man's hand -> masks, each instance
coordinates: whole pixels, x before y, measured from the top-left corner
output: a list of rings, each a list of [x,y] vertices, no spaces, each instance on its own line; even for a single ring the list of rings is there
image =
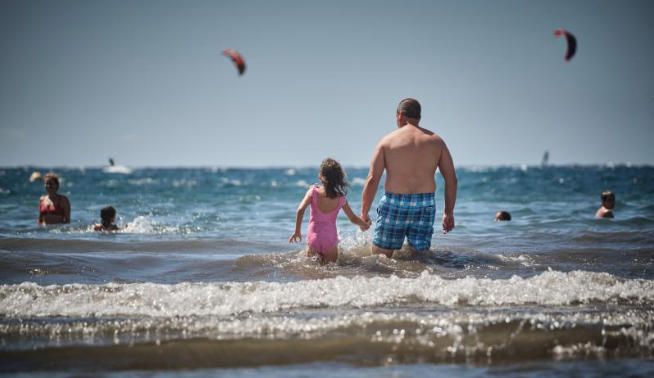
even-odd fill
[[[444,214],[443,217],[442,223],[443,233],[447,233],[452,230],[455,226],[455,222],[453,214]]]

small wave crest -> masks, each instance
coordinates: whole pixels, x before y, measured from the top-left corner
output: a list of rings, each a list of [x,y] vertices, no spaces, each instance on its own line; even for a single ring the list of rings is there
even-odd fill
[[[90,285],[76,284],[43,286],[33,283],[0,286],[0,314],[10,317],[37,316],[110,316],[137,315],[159,317],[202,315],[229,316],[246,313],[267,313],[303,308],[324,308],[345,307],[360,308],[398,304],[427,303],[449,306],[471,305],[480,306],[525,305],[565,305],[585,303],[624,303],[641,305],[654,303],[654,281],[638,279],[622,280],[607,273],[576,271],[566,273],[550,271],[530,278],[513,277],[509,279],[466,278],[450,280],[425,272],[416,278],[382,277],[342,277],[286,283],[268,282],[224,283],[182,283],[171,285],[146,283]]]

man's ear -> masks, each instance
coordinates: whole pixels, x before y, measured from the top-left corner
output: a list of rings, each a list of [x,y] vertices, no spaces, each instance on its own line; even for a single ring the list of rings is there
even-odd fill
[[[406,124],[406,120],[403,114],[398,112],[396,116],[396,119],[399,125],[402,125]]]

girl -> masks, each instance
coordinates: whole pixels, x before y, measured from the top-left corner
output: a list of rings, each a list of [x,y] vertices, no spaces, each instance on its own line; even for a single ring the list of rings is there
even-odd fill
[[[321,163],[319,179],[323,186],[314,185],[307,192],[299,206],[296,213],[296,225],[294,234],[289,239],[289,243],[302,241],[301,226],[305,209],[310,203],[311,209],[309,224],[307,232],[308,256],[319,256],[321,263],[336,262],[338,255],[338,239],[336,225],[336,219],[339,209],[343,208],[350,221],[360,227],[363,232],[369,228],[369,224],[353,213],[345,198],[347,185],[344,172],[339,163],[331,158],[327,158]]]

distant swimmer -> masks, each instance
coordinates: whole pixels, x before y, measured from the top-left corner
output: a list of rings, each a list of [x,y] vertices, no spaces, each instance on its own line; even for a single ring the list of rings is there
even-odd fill
[[[447,233],[455,227],[454,212],[457,189],[457,179],[451,154],[443,139],[433,132],[418,126],[421,119],[421,106],[416,99],[406,98],[399,103],[396,113],[396,121],[397,129],[383,137],[375,148],[368,175],[362,193],[361,217],[365,220],[369,220],[369,212],[383,174],[386,170],[385,193],[378,205],[372,249],[373,254],[383,254],[390,258],[395,250],[400,250],[406,239],[414,251],[428,251],[431,245],[436,208],[435,199],[436,182],[435,175],[438,169],[445,180],[444,196],[445,200],[442,221],[443,232]]]
[[[47,173],[44,178],[44,186],[48,194],[41,197],[39,203],[39,214],[38,223],[47,225],[52,224],[70,223],[71,206],[67,197],[63,195],[57,194],[60,185],[58,176],[53,173]]]
[[[496,213],[495,217],[495,221],[511,221],[511,215],[509,212],[505,211],[500,211]]]
[[[119,230],[119,226],[115,225],[116,212],[115,208],[111,206],[108,206],[101,209],[101,223],[94,225],[94,231],[107,232],[115,231]]]
[[[311,210],[307,234],[307,256],[318,256],[321,263],[336,262],[338,257],[338,235],[336,225],[336,220],[339,210],[342,208],[350,221],[359,226],[362,231],[369,229],[369,224],[355,214],[350,207],[346,199],[347,185],[345,173],[339,163],[329,158],[323,161],[320,168],[319,178],[321,185],[314,185],[307,191],[296,212],[296,224],[294,233],[289,239],[289,243],[302,241],[301,227],[305,210],[310,204]]]
[[[597,210],[596,214],[596,218],[614,218],[613,210],[615,205],[615,194],[610,191],[605,191],[601,193],[601,207]]]

